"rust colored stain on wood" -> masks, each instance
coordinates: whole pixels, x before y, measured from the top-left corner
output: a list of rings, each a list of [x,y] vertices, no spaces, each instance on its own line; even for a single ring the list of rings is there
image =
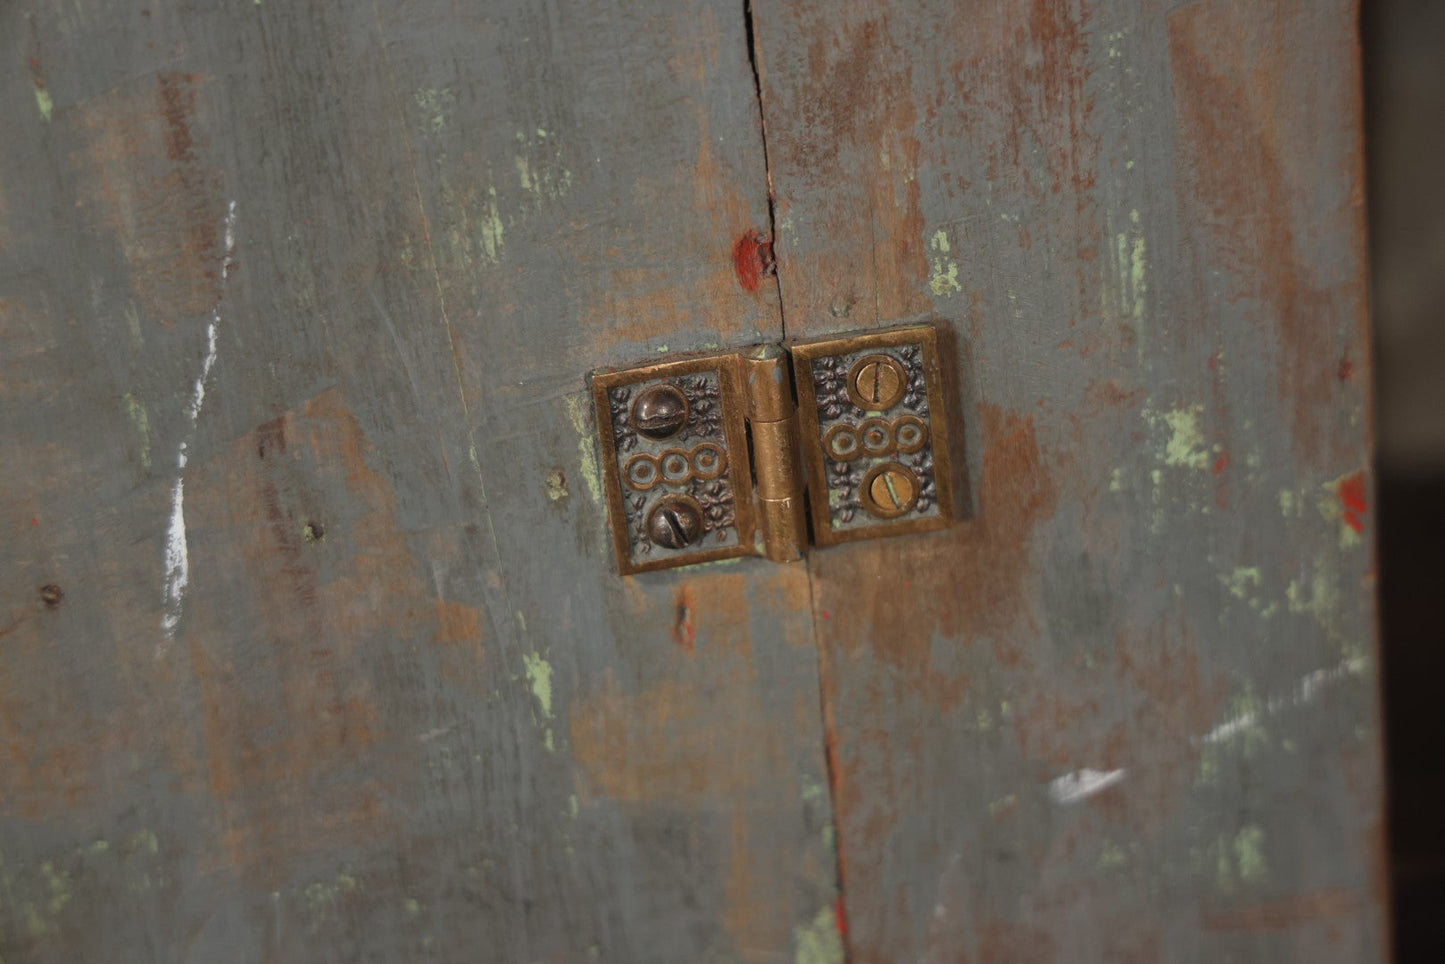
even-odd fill
[[[1208,906],[1201,908],[1203,925],[1212,930],[1260,930],[1293,928],[1299,925],[1326,921],[1357,912],[1364,901],[1363,895],[1355,891],[1340,889],[1330,889],[1301,895],[1264,901],[1231,908]]]
[[[1362,224],[1363,193],[1358,169],[1338,173],[1351,179],[1350,191],[1339,206],[1320,215],[1299,211],[1296,200],[1318,174],[1309,162],[1330,147],[1321,140],[1342,129],[1358,130],[1361,109],[1359,88],[1334,77],[1315,93],[1320,113],[1331,120],[1319,127],[1296,110],[1306,78],[1293,71],[1287,54],[1292,38],[1310,31],[1312,5],[1307,2],[1284,3],[1267,19],[1247,0],[1189,5],[1170,14],[1168,25],[1174,103],[1188,174],[1178,184],[1190,231],[1206,235],[1210,261],[1223,275],[1231,301],[1261,301],[1268,309],[1258,322],[1275,340],[1278,398],[1291,409],[1295,453],[1309,465],[1347,456],[1355,442],[1329,417],[1340,390],[1341,357],[1366,340],[1363,324],[1364,271],[1343,275],[1322,271],[1306,247],[1319,233],[1351,234]],[[1337,30],[1328,39],[1333,57],[1350,64],[1358,55],[1352,38]],[[1209,317],[1201,315],[1192,323],[1206,327]]]
[[[690,615],[696,635],[696,660],[688,659],[689,670],[675,679],[664,679],[635,694],[624,690],[619,679],[611,673],[576,702],[570,712],[570,743],[589,792],[632,803],[671,801],[697,803],[712,797],[731,798],[783,774],[782,744],[758,706],[748,627],[736,617],[749,608],[743,578],[732,574],[694,578],[688,591]],[[707,679],[715,695],[709,700],[698,700],[693,679]]]
[[[190,554],[198,582],[191,595],[189,659],[204,704],[205,770],[222,828],[219,861],[271,882],[285,879],[289,867],[343,838],[361,842],[390,821],[380,780],[401,736],[384,733],[375,680],[357,661],[379,635],[413,639],[428,630],[442,641],[480,638],[477,614],[438,602],[435,608],[396,607],[393,601],[427,598],[405,535],[395,525],[396,497],[383,477],[367,463],[373,449],[339,391],[333,390],[259,427],[196,473],[186,495],[194,520],[214,520],[215,532],[191,524],[201,541]],[[345,493],[341,504],[355,507],[328,527],[324,542],[308,538],[306,528],[317,512],[323,492]],[[219,553],[205,551],[212,543],[228,547]]]
[[[1032,417],[985,404],[979,412],[984,451],[977,516],[942,536],[909,542],[891,541],[860,547],[845,560],[842,553],[816,555],[814,563],[822,589],[821,605],[830,612],[829,636],[845,655],[865,646],[885,662],[929,686],[929,652],[933,632],[960,641],[986,635],[1002,648],[999,657],[1007,662],[1017,658],[1008,635],[1026,615],[1031,546],[1034,528],[1053,513],[1058,489],[1043,462]],[[916,599],[932,599],[927,621],[917,620]],[[875,588],[865,593],[855,591],[860,584]],[[852,577],[842,582],[834,578],[845,572]]]
[[[79,104],[74,114],[64,114],[64,123],[78,125],[85,147],[70,158],[82,189],[81,204],[96,231],[115,242],[132,267],[129,281],[148,319],[165,324],[207,313],[220,295],[222,224],[226,211],[219,168],[208,162],[195,126],[202,111],[201,94],[209,79],[201,75],[171,72],[129,82]]]

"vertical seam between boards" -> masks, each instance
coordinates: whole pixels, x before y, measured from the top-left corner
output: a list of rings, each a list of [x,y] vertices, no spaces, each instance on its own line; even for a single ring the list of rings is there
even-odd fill
[[[818,705],[832,836],[836,900],[834,912],[845,964],[853,959],[846,924],[846,899],[843,848],[837,796],[838,781],[832,710],[827,687],[829,660],[825,657],[817,601],[816,572],[811,558],[805,558],[809,596],[809,613],[815,656],[815,668],[818,684]],[[773,277],[777,293],[781,340],[787,337],[787,315],[779,265],[779,245],[776,208],[761,79],[760,50],[756,30],[752,0],[742,0],[748,63],[752,76],[762,144],[768,212],[768,236],[772,246]],[[794,368],[793,377],[795,384],[799,374]]]

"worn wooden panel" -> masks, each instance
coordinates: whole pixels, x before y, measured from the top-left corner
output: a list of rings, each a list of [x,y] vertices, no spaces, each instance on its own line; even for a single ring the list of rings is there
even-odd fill
[[[1386,944],[1373,592],[1359,98],[1354,3],[1082,0],[833,4],[753,0],[754,25],[776,217],[776,249],[786,332],[803,337],[936,315],[957,335],[968,518],[950,532],[828,550],[812,557],[843,882],[854,961],[1380,961]]]
[[[0,954],[8,961],[779,961],[836,949],[836,883],[806,568],[735,564],[622,580],[611,565],[583,373],[602,364],[779,337],[777,293],[738,280],[734,244],[767,222],[766,172],[742,9],[731,3],[380,3],[72,4],[35,0],[0,6],[0,485],[5,563],[0,578]]]

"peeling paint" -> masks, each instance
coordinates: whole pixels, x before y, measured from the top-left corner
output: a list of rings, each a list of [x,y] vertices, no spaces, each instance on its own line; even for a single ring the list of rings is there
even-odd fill
[[[1115,238],[1117,263],[1119,268],[1119,301],[1122,311],[1137,322],[1142,320],[1146,310],[1147,278],[1147,244],[1139,229],[1140,215],[1139,210],[1131,210],[1130,215],[1131,227],[1125,232],[1118,233]]]
[[[1229,590],[1230,594],[1239,599],[1248,599],[1251,594],[1251,589],[1258,590],[1261,584],[1261,575],[1258,567],[1236,567],[1229,575],[1219,577],[1222,584]]]
[[[602,505],[602,488],[599,468],[592,435],[590,396],[584,392],[565,397],[564,401],[569,419],[578,435],[578,449],[579,469],[593,503],[597,505]]]
[[[486,207],[481,219],[480,232],[483,254],[486,260],[492,264],[499,264],[503,249],[504,227],[499,213],[496,188],[488,188]]]
[[[1247,825],[1239,831],[1234,842],[1234,848],[1240,879],[1244,884],[1256,884],[1266,879],[1268,875],[1268,868],[1263,849],[1265,834],[1262,828],[1255,825]]]
[[[329,920],[336,915],[338,904],[345,898],[361,889],[361,881],[347,873],[341,873],[331,880],[314,882],[306,886],[301,894],[307,912],[314,924]]]
[[[959,279],[959,268],[957,262],[949,257],[951,247],[947,234],[944,230],[937,230],[929,241],[929,248],[937,254],[930,259],[931,267],[930,288],[935,296],[945,297],[961,290]]]
[[[140,450],[140,456],[143,468],[148,471],[151,467],[150,442],[150,428],[147,413],[143,404],[139,402],[133,394],[128,392],[124,397],[127,409],[127,413],[134,427],[139,438]]]
[[[554,136],[551,140],[545,130],[539,128],[534,135],[529,136],[526,132],[517,132],[515,139],[522,151],[512,159],[521,190],[537,201],[557,201],[570,192],[573,182],[573,173],[564,166],[560,145]]]
[[[794,941],[795,947],[794,964],[841,964],[845,961],[844,949],[835,910],[829,906],[821,909],[810,924],[796,927],[794,931]]]
[[[549,499],[554,502],[567,498],[569,494],[566,483],[565,475],[560,468],[551,471],[547,476],[544,482],[544,489]]]
[[[523,654],[524,669],[534,697],[537,701],[545,719],[552,720],[552,666],[539,654]],[[544,746],[549,753],[555,751],[554,737],[551,727],[547,726],[544,731]]]
[[[1177,408],[1161,413],[1146,408],[1141,415],[1151,427],[1156,428],[1162,424],[1170,432],[1158,456],[1165,466],[1184,467],[1202,471],[1209,467],[1209,453],[1204,436],[1199,426],[1199,418],[1203,411],[1203,406],[1197,404]]]
[[[423,88],[414,92],[414,100],[423,115],[422,125],[423,131],[434,136],[439,136],[444,132],[448,113],[455,103],[455,94],[449,88]]]
[[[35,87],[35,97],[38,109],[42,117],[47,123],[51,121],[53,110],[53,101],[51,96],[48,91],[40,87]]]

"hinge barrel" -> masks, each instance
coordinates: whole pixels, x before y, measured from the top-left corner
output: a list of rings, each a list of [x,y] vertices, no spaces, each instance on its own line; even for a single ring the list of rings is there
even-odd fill
[[[793,561],[802,558],[807,536],[796,419],[788,354],[777,345],[763,345],[742,355],[743,377],[748,404],[747,415],[752,437],[752,462],[756,483],[755,494],[765,556],[772,561]]]

